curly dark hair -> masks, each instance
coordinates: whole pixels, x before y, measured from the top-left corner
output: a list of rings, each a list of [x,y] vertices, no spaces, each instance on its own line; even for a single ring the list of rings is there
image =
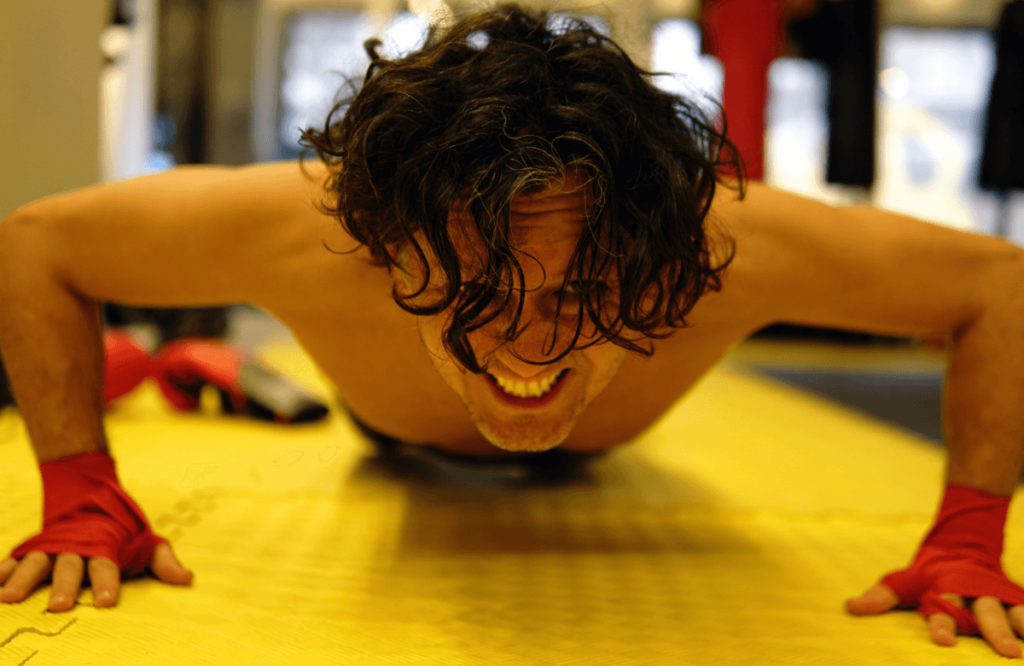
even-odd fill
[[[434,315],[453,308],[443,334],[445,349],[470,372],[483,373],[466,335],[492,322],[516,295],[515,313],[504,335],[507,343],[519,335],[524,298],[523,271],[510,242],[510,205],[515,195],[538,191],[571,171],[584,174],[592,205],[557,300],[556,321],[571,298],[578,324],[570,344],[555,358],[540,363],[556,363],[572,350],[607,341],[646,355],[653,353],[635,340],[668,337],[664,327],[686,327],[685,317],[704,293],[721,289],[721,275],[735,251],[715,266],[703,225],[717,185],[730,177],[743,195],[743,162],[717,122],[695,101],[661,90],[651,82],[655,75],[638,67],[616,43],[583,20],[503,5],[464,17],[448,27],[432,26],[421,49],[394,61],[381,57],[379,39],[365,43],[371,62],[363,81],[349,83],[349,95],[335,106],[322,129],[305,129],[302,141],[329,166],[328,188],[337,199],[322,206],[388,270],[402,270],[389,248],[412,248],[428,271],[413,293],[392,292],[397,305],[416,315]],[[449,228],[449,215],[455,205],[465,205],[485,246],[479,273],[464,280]],[[431,276],[423,249],[413,234],[421,232],[444,274],[436,299],[425,298]],[[594,333],[586,344],[579,342],[585,321],[593,322]],[[552,353],[560,327],[556,327],[544,353]]]

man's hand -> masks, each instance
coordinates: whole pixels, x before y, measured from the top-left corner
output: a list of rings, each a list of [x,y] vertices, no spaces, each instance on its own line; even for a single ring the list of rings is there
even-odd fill
[[[180,565],[165,539],[153,533],[142,510],[119,484],[113,459],[104,452],[91,452],[43,463],[39,466],[43,482],[44,507],[43,530],[14,549],[9,558],[0,563],[0,583],[6,583],[0,593],[0,602],[20,602],[45,579],[52,578],[53,586],[49,606],[51,610],[67,610],[73,606],[85,575],[92,584],[96,606],[105,607],[116,603],[121,578],[138,576],[149,570],[165,582],[184,585],[191,581],[192,574]]]
[[[1024,589],[1009,579],[1001,566],[1004,527],[1010,498],[994,495],[969,487],[952,484],[947,486],[936,521],[909,567],[888,574],[859,598],[848,600],[845,608],[853,615],[868,615],[882,613],[897,607],[914,608],[925,617],[932,640],[939,645],[950,646],[955,644],[957,631],[968,635],[981,634],[1000,655],[1017,658],[1022,656],[1022,649],[1013,631],[1024,637]]]
[[[1015,635],[1024,636],[1024,606],[1018,605],[1006,609],[1006,605],[994,597],[979,597],[965,609],[964,599],[959,595],[947,593],[939,596],[958,608],[972,613],[983,637],[1000,655],[1012,658],[1022,657],[1022,647]],[[858,598],[846,600],[846,611],[854,615],[872,615],[886,612],[899,606],[900,600],[892,590],[884,585],[878,583]],[[952,615],[944,613],[935,613],[927,617],[927,625],[932,641],[939,645],[950,646],[956,645],[957,623]]]
[[[102,557],[85,558],[73,553],[62,553],[53,557],[40,551],[32,551],[19,560],[12,557],[0,562],[0,603],[16,603],[22,601],[39,585],[50,578],[53,584],[47,609],[52,612],[67,611],[74,607],[81,587],[86,580],[91,584],[96,607],[108,607],[116,604],[119,594],[121,575],[116,564],[112,560]],[[157,546],[147,569],[157,578],[166,583],[177,585],[188,585],[193,577],[192,572],[182,566],[168,543],[164,542]]]

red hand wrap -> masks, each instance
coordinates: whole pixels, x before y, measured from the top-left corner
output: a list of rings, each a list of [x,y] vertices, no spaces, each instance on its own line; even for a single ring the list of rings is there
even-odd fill
[[[210,383],[228,392],[233,402],[240,405],[245,401],[245,394],[238,385],[240,371],[245,359],[243,354],[236,348],[216,341],[185,338],[165,345],[155,358],[151,372],[165,398],[178,410],[193,411],[199,409],[199,392],[203,383]]]
[[[104,335],[105,357],[104,404],[106,404],[132,390],[142,382],[150,373],[151,361],[149,354],[128,334],[120,331],[107,331]]]
[[[939,596],[944,593],[952,593],[971,598],[990,596],[1012,605],[1024,604],[1024,589],[1007,578],[1000,563],[1003,547],[1004,529],[1010,498],[994,496],[972,488],[950,484],[947,489],[935,524],[924,540],[912,565],[907,569],[888,574],[880,582],[896,592],[902,606],[918,606],[918,612],[927,617],[936,613],[944,613],[953,617],[960,629],[968,633],[980,633],[972,613]]]
[[[204,385],[211,385],[217,388],[220,395],[222,410],[227,413],[244,415],[254,418],[282,423],[298,423],[320,420],[328,414],[328,408],[319,399],[272,370],[248,357],[247,353],[237,347],[209,339],[183,338],[166,345],[156,356],[150,373],[167,400],[179,410],[193,411],[199,408],[200,396]]]
[[[85,557],[105,557],[115,562],[120,570],[128,576],[141,574],[150,562],[156,546],[166,541],[152,532],[142,511],[119,484],[113,459],[105,453],[91,452],[40,464],[44,489],[43,531],[16,548],[10,556],[19,559],[33,551],[41,551],[48,554],[75,553]]]

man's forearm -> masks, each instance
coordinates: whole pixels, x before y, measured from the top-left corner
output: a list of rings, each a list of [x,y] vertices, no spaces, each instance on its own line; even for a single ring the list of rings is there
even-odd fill
[[[955,333],[944,389],[944,420],[949,457],[947,475],[947,483],[967,486],[1002,496],[1011,495],[1024,463],[1024,292],[1024,268],[1008,268],[998,279],[993,292],[1001,295],[971,323]]]
[[[103,349],[98,303],[75,294],[59,279],[50,260],[52,251],[44,232],[31,221],[14,216],[0,225],[0,348],[13,390],[40,463],[84,452],[107,450],[102,418]]]

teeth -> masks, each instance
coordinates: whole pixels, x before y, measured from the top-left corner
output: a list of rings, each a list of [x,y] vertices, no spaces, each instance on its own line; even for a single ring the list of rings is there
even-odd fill
[[[508,380],[492,375],[491,376],[504,392],[519,397],[540,397],[548,393],[561,375],[560,373],[539,381],[535,380],[529,382]]]

